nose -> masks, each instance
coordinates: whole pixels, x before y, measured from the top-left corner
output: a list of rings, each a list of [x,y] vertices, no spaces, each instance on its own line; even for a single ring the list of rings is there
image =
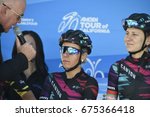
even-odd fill
[[[64,57],[65,57],[69,55],[67,51],[62,54]]]
[[[132,40],[132,35],[129,35],[129,34],[125,36],[125,40],[129,41]]]

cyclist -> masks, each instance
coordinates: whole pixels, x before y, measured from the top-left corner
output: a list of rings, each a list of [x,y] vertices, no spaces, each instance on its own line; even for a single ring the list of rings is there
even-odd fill
[[[133,14],[132,14],[127,18],[123,20],[123,27],[126,32],[126,34],[124,40],[127,50],[129,54],[125,59],[122,59],[113,64],[110,69],[108,77],[108,82],[107,99],[119,99],[124,100],[122,99],[139,100],[149,100],[150,98],[150,52],[148,51],[148,47],[150,44],[150,15],[143,13],[135,13]]]
[[[63,72],[57,72],[49,74],[45,82],[43,90],[39,99],[61,100],[93,100],[97,99],[98,89],[98,85],[97,81],[93,78],[86,74],[81,66],[81,64],[85,62],[86,60],[87,55],[91,53],[92,46],[92,42],[90,38],[90,37],[80,30],[68,30],[68,31],[62,34],[60,40],[59,39],[59,43],[61,50],[61,59],[62,65],[65,71]]]

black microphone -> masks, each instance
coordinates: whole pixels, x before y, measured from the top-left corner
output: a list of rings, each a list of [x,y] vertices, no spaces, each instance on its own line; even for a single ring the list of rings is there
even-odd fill
[[[25,40],[23,35],[19,27],[18,26],[14,26],[13,28],[14,32],[18,38],[22,46],[24,43],[26,43],[26,40]]]

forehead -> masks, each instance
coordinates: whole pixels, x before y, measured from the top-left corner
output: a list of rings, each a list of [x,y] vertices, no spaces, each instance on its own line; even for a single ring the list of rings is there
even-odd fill
[[[144,35],[144,33],[141,29],[135,28],[127,28],[127,30],[125,31],[132,32],[143,33]]]
[[[6,3],[9,7],[17,12],[17,13],[22,14],[24,13],[26,7],[26,3],[25,0],[12,0],[12,1],[7,3],[6,1]]]
[[[79,45],[72,43],[68,42],[64,42],[62,46],[68,46],[73,47],[79,49],[80,49]]]

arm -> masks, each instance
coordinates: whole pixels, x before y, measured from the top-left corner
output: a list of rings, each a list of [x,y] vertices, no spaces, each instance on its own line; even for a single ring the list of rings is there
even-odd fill
[[[24,54],[18,53],[20,54],[16,54],[18,55],[14,58],[4,62],[5,63],[0,64],[0,80],[17,80],[15,79],[16,77],[16,76],[26,69],[28,66],[28,61]]]
[[[108,75],[108,85],[106,99],[109,100],[116,100],[118,96],[118,63],[114,63],[116,64],[113,64],[110,68]]]

